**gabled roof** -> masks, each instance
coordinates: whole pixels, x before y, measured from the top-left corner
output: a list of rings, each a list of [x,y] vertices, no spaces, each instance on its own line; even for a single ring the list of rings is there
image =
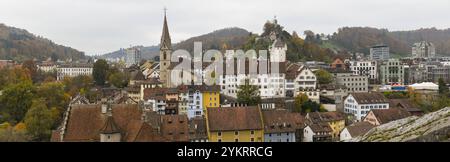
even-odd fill
[[[371,129],[375,127],[375,126],[367,122],[356,122],[358,123],[354,123],[354,124],[347,127],[346,128],[352,137],[354,138],[354,137],[362,135],[366,133]]]
[[[167,138],[171,141],[181,142],[184,141],[189,141],[189,134],[188,119],[186,115],[162,115],[161,118],[162,122],[161,129],[162,135]]]
[[[196,118],[192,118],[189,122],[189,138],[192,139],[205,139],[209,138],[207,136],[206,123],[206,119],[203,117],[194,117]]]
[[[383,94],[376,92],[369,92],[367,93],[353,93],[349,94],[359,103],[357,104],[368,104],[385,103],[389,103],[389,101]]]
[[[421,112],[422,110],[415,104],[408,99],[389,99],[390,108],[401,108],[409,112]]]
[[[295,79],[299,73],[300,73],[303,66],[295,63],[288,63],[286,70],[286,79]]]
[[[332,132],[332,130],[330,126],[328,125],[330,124],[325,123],[321,122],[323,123],[318,123],[309,125],[306,127],[310,127],[311,129],[314,133],[323,132]]]
[[[120,131],[118,127],[114,121],[113,117],[112,116],[108,116],[104,125],[100,130],[100,133],[105,134],[121,133],[120,132]]]
[[[263,129],[263,123],[259,107],[255,106],[248,106],[250,107],[245,107],[215,108],[211,108],[207,109],[209,131],[226,131],[247,130],[259,130]]]
[[[343,114],[338,112],[311,112],[307,114],[307,119],[311,121],[313,123],[329,122],[334,121],[338,121],[343,120],[345,119]]]
[[[402,109],[392,108],[388,109],[373,109],[371,110],[374,115],[377,119],[380,124],[384,124],[389,122],[392,121],[402,119],[410,116],[412,115],[408,112]]]
[[[111,111],[112,115],[109,120],[107,114],[103,114],[101,110],[101,104],[93,104],[91,105],[73,105],[69,115],[63,141],[99,141],[101,131],[110,132],[116,132],[116,130],[120,130],[122,134],[127,132],[122,131],[125,131],[129,122],[133,120],[141,120],[142,112],[139,108],[137,104],[112,104],[112,109]]]
[[[296,113],[288,112],[287,110],[281,109],[277,109],[275,110],[270,110],[262,111],[264,124],[264,132],[267,133],[291,132],[295,132],[297,128],[302,128],[303,126],[303,118],[300,114]]]
[[[143,73],[141,73],[143,72],[139,70],[133,73],[132,74],[132,79],[130,80],[135,80],[144,81],[145,79],[145,77]]]
[[[165,142],[169,141],[169,140],[158,133],[151,125],[140,120],[132,120],[127,126],[126,132],[127,132],[126,136],[124,137],[124,141],[127,142],[150,142],[148,141],[155,142]]]

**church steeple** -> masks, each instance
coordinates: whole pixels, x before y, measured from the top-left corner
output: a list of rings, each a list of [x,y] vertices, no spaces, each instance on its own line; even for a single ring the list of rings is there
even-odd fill
[[[168,27],[167,22],[166,13],[167,9],[165,7],[164,9],[164,21],[163,30],[162,34],[161,39],[160,49],[172,49],[171,42],[171,40]]]
[[[164,9],[164,21],[160,47],[160,82],[162,82],[164,87],[167,87],[169,80],[170,71],[169,68],[171,64],[171,53],[172,51],[171,40],[167,23],[166,13],[167,9],[165,7]]]

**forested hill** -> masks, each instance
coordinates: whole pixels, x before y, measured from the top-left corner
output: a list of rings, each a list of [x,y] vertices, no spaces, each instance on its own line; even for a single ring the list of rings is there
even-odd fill
[[[0,24],[0,59],[9,59],[21,62],[22,61],[30,59],[36,59],[41,60],[46,59],[50,57],[54,59],[59,59],[63,60],[70,59],[75,60],[84,59],[85,57],[84,53],[72,48],[56,44],[50,40],[33,34],[25,30]]]
[[[343,48],[349,51],[361,52],[368,53],[371,46],[378,44],[386,44],[390,47],[391,53],[398,54],[404,56],[411,55],[411,48],[414,43],[422,41],[428,41],[434,43],[436,47],[436,53],[442,55],[450,55],[450,29],[444,29],[442,30],[434,28],[421,29],[409,31],[389,31],[386,29],[380,29],[368,27],[345,27],[338,29],[338,32],[333,34],[330,42],[335,45]]]

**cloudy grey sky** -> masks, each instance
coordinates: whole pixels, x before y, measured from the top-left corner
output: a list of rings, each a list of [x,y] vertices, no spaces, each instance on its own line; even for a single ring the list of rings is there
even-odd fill
[[[276,15],[280,24],[284,25],[288,31],[297,31],[312,30],[317,33],[334,33],[339,27],[348,26],[368,26],[382,28],[386,28],[390,30],[408,30],[421,28],[434,27],[442,29],[450,27],[450,0],[444,0],[345,0],[194,0],[38,0],[0,0],[0,22],[7,25],[25,29],[33,33],[50,39],[57,43],[72,47],[85,52],[89,55],[105,53],[133,45],[155,45],[159,43],[162,27],[164,5],[168,8],[168,20],[173,43],[178,41],[226,27],[240,27],[259,34],[265,21],[271,19]]]

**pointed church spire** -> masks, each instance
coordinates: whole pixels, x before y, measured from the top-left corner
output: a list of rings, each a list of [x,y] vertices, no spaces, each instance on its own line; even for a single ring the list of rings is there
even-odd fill
[[[160,49],[172,49],[171,44],[171,40],[168,28],[166,14],[167,9],[165,7],[164,9],[164,21],[163,30],[161,38]]]

